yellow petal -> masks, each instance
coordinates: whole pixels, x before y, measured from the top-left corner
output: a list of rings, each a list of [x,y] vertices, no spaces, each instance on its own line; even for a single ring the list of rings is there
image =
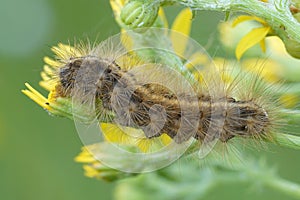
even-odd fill
[[[110,142],[116,143],[120,143],[124,144],[127,139],[127,135],[122,132],[116,125],[107,123],[101,123],[100,126],[104,135],[105,139]]]
[[[233,27],[234,27],[240,23],[245,22],[243,21],[253,20],[257,21],[263,24],[263,25],[267,25],[267,23],[262,19],[258,17],[254,16],[244,15],[242,15],[238,17],[233,21],[232,26]]]
[[[253,29],[241,39],[236,48],[235,54],[237,59],[240,60],[241,56],[250,48],[261,41],[262,40],[263,40],[268,33],[270,29],[270,27],[260,27],[262,28],[257,28]]]
[[[210,61],[207,55],[203,53],[199,52],[197,52],[190,56],[190,57],[186,63],[185,62],[185,67],[189,69],[193,70],[195,66],[200,65],[206,66],[208,65]]]
[[[25,83],[25,86],[29,89],[23,90],[22,91],[22,92],[39,105],[45,109],[50,110],[51,108],[48,104],[48,100],[36,90],[27,83]]]
[[[266,44],[265,39],[262,39],[259,44],[260,44],[260,46],[263,52],[265,53],[266,51]]]
[[[127,30],[121,29],[121,42],[122,44],[127,50],[132,51],[133,47],[134,44],[132,39],[128,34],[126,31]]]
[[[114,14],[116,18],[120,16],[121,10],[124,6],[125,2],[125,0],[110,0],[110,4],[114,13]]]
[[[84,163],[88,163],[95,162],[95,158],[90,154],[81,153],[77,156],[76,156],[74,160],[77,162]]]
[[[93,178],[98,176],[99,174],[99,173],[96,169],[89,165],[83,165],[83,168],[85,172],[85,176],[90,177],[88,178]]]
[[[107,123],[101,123],[100,125],[104,136],[106,140],[106,141],[111,142],[116,144],[127,145],[132,145],[138,147],[140,151],[145,153],[150,151],[152,146],[154,145],[161,144],[165,145],[170,143],[171,139],[167,136],[151,139],[145,138],[142,130],[129,127],[124,127],[121,129],[118,125]]]
[[[138,139],[136,144],[142,152],[146,153],[150,152],[155,149],[157,148],[161,148],[163,146],[169,145],[172,141],[172,139],[166,134],[162,134],[162,135],[156,138],[151,138],[153,139],[146,138]]]
[[[152,144],[151,140],[143,138],[144,139],[140,139],[137,141],[137,145],[141,151],[145,153],[148,152],[148,151],[150,148]]]
[[[40,75],[41,75],[42,79],[43,80],[39,82],[40,85],[47,90],[50,91],[54,89],[58,82],[56,78],[51,78],[54,76],[49,75],[44,71],[42,71]]]
[[[57,85],[57,81],[52,79],[48,79],[50,80],[43,80],[39,82],[39,85],[48,91],[50,91],[54,90],[56,85]]]
[[[188,36],[190,33],[192,21],[192,11],[188,8],[186,8],[181,11],[176,18],[172,26],[172,30],[176,31]],[[183,55],[184,52],[186,47],[187,39],[188,38],[184,39],[182,37],[178,38],[178,34],[171,32],[170,38],[172,42],[175,52],[179,55]]]
[[[46,56],[45,58],[44,56],[44,62],[50,66],[54,68],[58,67],[62,64],[61,63],[50,58]]]
[[[71,57],[78,57],[82,56],[83,53],[85,49],[81,48],[81,49],[73,47],[69,45],[65,45],[65,44],[60,43],[56,46],[53,46],[51,49],[54,53],[60,59],[66,60],[70,58]],[[45,57],[44,60],[49,66],[54,67],[58,67],[62,64],[60,62],[56,61],[53,60],[47,57]]]
[[[159,138],[160,138],[164,145],[168,145],[172,142],[172,138],[166,134],[162,134]]]
[[[100,125],[104,136],[107,141],[114,143],[128,145],[132,145],[137,143],[135,142],[141,138],[142,131],[141,130],[129,127],[123,127],[122,129],[117,125],[109,123],[101,123]]]
[[[168,28],[168,22],[163,9],[161,6],[158,13],[159,18],[160,18],[164,25],[164,28]]]
[[[51,67],[47,66],[49,65],[44,65],[44,74],[45,72],[48,76],[53,77],[55,76],[55,70]]]
[[[172,26],[172,30],[174,30],[186,35],[188,35],[190,34],[192,18],[192,12],[189,8],[185,8],[180,12],[174,21]]]
[[[43,71],[42,70],[41,75],[42,79],[45,81],[47,81],[51,79],[48,75],[48,74]]]

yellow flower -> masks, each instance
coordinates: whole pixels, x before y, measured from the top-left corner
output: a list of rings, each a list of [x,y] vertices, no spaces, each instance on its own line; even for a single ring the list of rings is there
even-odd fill
[[[266,44],[268,48],[267,56],[264,58],[257,58],[258,55],[253,57],[244,59],[238,63],[242,69],[260,76],[266,81],[272,84],[282,83],[282,80],[286,80],[288,82],[300,82],[300,71],[299,73],[300,60],[292,57],[288,54],[283,42],[280,38],[276,36],[266,38]],[[239,34],[233,31],[228,22],[223,22],[225,23],[220,24],[220,33],[222,43],[227,47],[230,48],[234,46]],[[282,94],[280,90],[280,94],[279,100],[282,105],[287,108],[292,108],[296,106],[299,101],[299,94],[298,90],[297,90]],[[226,60],[228,61],[215,62],[216,65],[223,65],[229,62],[229,67],[224,68],[230,68],[230,65],[237,65],[237,63],[230,63],[232,61]],[[249,25],[244,23],[243,25]],[[239,28],[245,28],[245,26]],[[245,33],[245,30],[241,31]]]
[[[172,31],[170,36],[171,42],[172,40],[173,47],[175,51],[178,55],[183,55],[184,52],[187,45],[187,37],[185,41],[182,37],[181,40],[178,40],[177,35],[176,33],[177,32],[188,36],[190,35],[192,20],[192,13],[190,9],[188,8],[184,9],[178,14],[172,25]],[[173,32],[173,31],[177,31],[176,32]]]
[[[232,26],[234,27],[239,24],[246,21],[253,20],[257,21],[258,22],[262,25],[262,27],[256,28],[254,28],[247,34],[241,39],[236,48],[235,55],[236,53],[236,58],[239,60],[246,51],[253,46],[258,43],[259,43],[262,50],[264,52],[266,51],[265,42],[265,38],[268,34],[272,33],[272,30],[270,26],[262,19],[258,17],[254,16],[249,16],[244,15],[237,17],[233,22]]]
[[[85,146],[87,147],[82,147],[81,152],[78,156],[75,157],[75,161],[80,163],[84,163],[83,167],[85,176],[91,178],[101,179],[104,180],[108,181],[112,181],[131,176],[133,176],[136,174],[132,174],[119,171],[108,167],[102,164],[99,160],[95,159],[91,153],[89,151],[90,146]]]
[[[238,63],[242,69],[260,76],[266,81],[272,84],[282,83],[282,79],[287,82],[300,82],[300,72],[299,68],[300,64],[300,60],[295,58],[288,54],[283,42],[278,36],[272,36],[265,39],[267,48],[267,54],[262,58],[258,58],[259,54],[255,53],[258,51],[252,51],[251,58],[246,58]],[[239,28],[239,32],[231,28],[231,23],[227,22],[221,23],[219,27],[220,34],[223,45],[232,50],[236,43],[239,39],[241,34],[247,31],[249,31],[249,27],[253,28],[253,24],[249,20],[247,23],[243,23]],[[293,91],[283,94],[281,90],[279,99],[283,106],[287,108],[291,108],[297,105],[295,104],[299,99],[299,94],[298,90]],[[228,59],[226,62],[219,62],[222,66],[225,63],[231,63]],[[230,65],[237,65],[237,63],[233,63]]]
[[[29,83],[25,83],[26,89],[21,91],[26,95],[51,114],[58,116],[68,117],[72,119],[72,108],[70,100],[59,95],[59,81],[57,75],[60,67],[64,65],[70,57],[78,57],[84,54],[84,51],[70,46],[59,43],[58,46],[52,47],[51,49],[54,53],[56,55],[56,59],[54,60],[48,57],[43,58],[46,65],[44,65],[44,69],[41,73],[42,81],[39,82],[40,86],[49,91],[48,98],[44,97],[41,93],[34,89]]]

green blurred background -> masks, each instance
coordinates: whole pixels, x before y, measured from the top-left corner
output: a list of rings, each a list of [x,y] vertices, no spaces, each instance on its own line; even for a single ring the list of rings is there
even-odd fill
[[[40,107],[20,92],[24,87],[24,82],[30,82],[32,86],[47,94],[39,87],[40,73],[44,64],[43,59],[44,55],[52,56],[50,47],[60,42],[68,43],[76,38],[95,38],[104,39],[119,30],[114,20],[108,1],[100,0],[79,1],[66,0],[62,1],[56,0],[1,0],[0,17],[1,24],[0,41],[1,90],[0,137],[0,199],[45,200],[62,199],[66,200],[95,199],[112,199],[112,184],[86,178],[83,174],[82,165],[74,162],[74,158],[80,151],[82,145],[71,120],[61,118],[51,117]]]
[[[114,34],[118,33],[119,29],[114,20],[108,0],[79,0],[75,1],[67,0],[62,1],[54,0],[1,0],[0,9],[0,22],[1,27],[0,36],[0,89],[1,93],[0,104],[0,199],[45,200],[61,199],[65,200],[98,199],[113,199],[113,184],[84,177],[81,164],[76,163],[72,160],[80,151],[82,144],[76,132],[73,122],[67,119],[51,117],[36,104],[21,93],[21,89],[25,89],[24,82],[30,82],[34,88],[39,88],[38,84],[43,64],[43,57],[52,55],[50,47],[60,42],[67,43],[75,38],[84,39],[88,37],[91,41],[95,39],[102,40]],[[300,175],[299,171],[300,159],[298,152],[291,150],[275,148],[267,152],[261,151],[256,155],[266,155],[270,165],[276,166],[283,177],[300,183]],[[214,13],[199,13],[194,22],[192,37],[204,45],[207,44],[207,40],[216,36],[217,32],[215,26],[219,19],[222,19],[223,15]],[[252,199],[253,190],[249,192],[246,185],[244,192],[228,189],[232,186],[227,186],[205,199],[234,198],[240,197],[247,199]],[[270,191],[268,197],[279,199],[285,197]],[[179,8],[167,10],[171,20]],[[262,199],[266,197],[263,190],[260,195],[254,196]],[[213,54],[218,47],[209,49]]]

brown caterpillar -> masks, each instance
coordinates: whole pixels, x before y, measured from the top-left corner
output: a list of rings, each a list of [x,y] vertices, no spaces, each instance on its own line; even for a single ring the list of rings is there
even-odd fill
[[[242,100],[225,96],[213,101],[213,97],[201,91],[196,91],[196,98],[189,97],[190,93],[182,91],[178,94],[176,94],[168,88],[158,84],[152,83],[143,84],[131,73],[117,64],[115,61],[111,61],[93,56],[84,56],[86,57],[72,58],[64,66],[59,69],[59,83],[56,87],[60,96],[71,97],[76,93],[81,92],[80,96],[85,96],[94,95],[95,99],[95,105],[100,112],[98,119],[102,120],[101,112],[105,111],[114,112],[116,121],[121,125],[125,126],[141,128],[147,138],[157,137],[164,133],[174,139],[181,130],[181,136],[176,138],[176,143],[181,143],[193,137],[202,142],[206,136],[210,140],[217,138],[222,142],[226,142],[235,136],[250,137],[266,137],[269,129],[271,125],[268,111],[263,108],[259,103],[252,100]],[[195,114],[187,118],[183,116],[182,107],[186,107],[189,110],[200,110]],[[219,124],[217,123],[219,119],[223,119],[223,123]],[[185,98],[184,102],[180,100],[181,96]],[[219,112],[215,112],[216,108]]]

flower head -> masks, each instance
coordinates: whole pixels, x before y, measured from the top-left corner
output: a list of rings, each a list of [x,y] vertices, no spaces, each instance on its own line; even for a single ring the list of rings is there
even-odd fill
[[[123,178],[133,176],[136,174],[128,173],[127,173],[110,168],[102,164],[99,160],[95,159],[91,153],[89,151],[89,146],[84,146],[86,147],[82,147],[81,152],[78,156],[76,156],[74,160],[79,163],[83,163],[83,168],[85,173],[84,173],[86,177],[100,179],[108,181],[114,181]]]
[[[84,54],[83,50],[59,43],[58,46],[54,46],[51,50],[55,53],[56,59],[54,60],[48,57],[43,58],[46,65],[44,65],[44,69],[41,73],[42,81],[38,84],[42,87],[49,92],[48,97],[44,97],[41,93],[36,90],[28,83],[24,85],[28,88],[22,91],[22,92],[51,114],[58,116],[66,117],[72,119],[73,114],[71,101],[69,98],[65,98],[61,93],[60,88],[61,87],[58,76],[59,70],[71,57],[78,57]]]

